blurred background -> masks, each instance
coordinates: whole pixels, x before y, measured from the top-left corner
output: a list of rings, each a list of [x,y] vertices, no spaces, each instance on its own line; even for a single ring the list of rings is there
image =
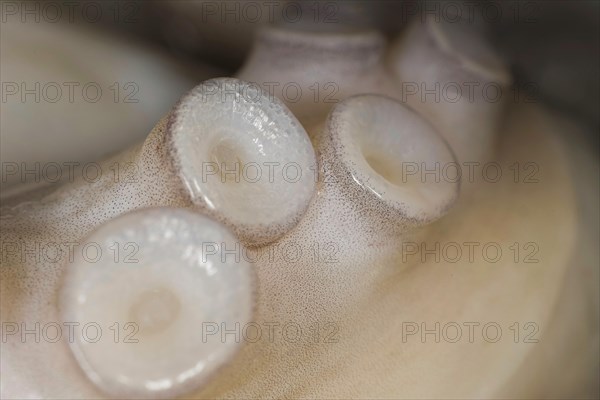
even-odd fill
[[[206,78],[235,74],[251,50],[254,34],[263,24],[282,23],[307,29],[334,30],[342,27],[379,29],[391,40],[398,35],[409,20],[427,14],[468,18],[474,14],[483,19],[494,46],[510,62],[516,85],[528,92],[530,97],[569,115],[587,127],[589,145],[598,148],[598,137],[600,100],[599,23],[600,2],[594,1],[445,1],[192,1],[3,1],[0,37],[0,76],[2,83],[2,99],[0,115],[0,158],[3,165],[1,187],[3,195],[35,178],[35,172],[24,177],[11,171],[41,168],[34,163],[65,162],[75,163],[96,160],[142,139],[183,93]]]

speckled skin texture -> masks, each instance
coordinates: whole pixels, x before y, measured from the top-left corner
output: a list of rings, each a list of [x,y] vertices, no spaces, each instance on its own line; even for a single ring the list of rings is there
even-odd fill
[[[203,391],[194,394],[191,398],[404,398],[498,398],[500,392],[517,399],[522,392],[533,398],[574,387],[557,380],[550,386],[532,384],[544,371],[545,366],[528,361],[535,368],[525,372],[519,367],[535,355],[536,344],[514,343],[508,327],[515,321],[535,321],[540,327],[540,342],[550,335],[549,321],[562,319],[566,314],[555,314],[554,310],[574,246],[575,208],[557,130],[548,130],[556,123],[543,109],[513,110],[499,150],[502,164],[533,159],[542,165],[545,183],[538,185],[516,185],[508,180],[489,185],[478,184],[477,198],[462,202],[444,218],[418,230],[405,233],[401,238],[385,236],[385,227],[373,227],[367,220],[354,217],[356,203],[343,201],[344,194],[321,185],[316,199],[299,225],[281,240],[265,249],[265,253],[296,243],[308,249],[313,243],[330,244],[339,250],[332,259],[317,261],[310,250],[297,262],[261,260],[255,264],[260,284],[257,321],[285,324],[293,320],[305,329],[304,339],[294,343],[282,339],[248,344],[230,366]],[[539,264],[515,264],[510,256],[496,263],[474,262],[421,261],[419,257],[402,260],[402,241],[424,241],[429,249],[437,242],[499,242],[504,249],[513,242],[533,241],[540,243]],[[480,337],[469,344],[466,330],[458,343],[420,339],[420,334],[403,342],[403,323],[427,323],[427,328],[450,322],[499,323],[504,330],[503,340],[489,344]],[[574,341],[565,342],[555,338],[552,345],[566,349],[576,346]],[[313,340],[311,328],[318,325],[322,328],[320,340]],[[517,377],[524,392],[512,389],[511,382]],[[524,150],[539,141],[534,154]],[[580,337],[588,343],[594,338],[586,335]],[[548,229],[560,225],[560,230]]]
[[[38,259],[23,255],[24,250],[55,243],[59,244],[64,252],[73,243],[78,244],[80,249],[87,234],[100,225],[127,212],[147,207],[168,206],[199,209],[181,178],[178,169],[180,157],[167,129],[168,117],[164,117],[156,126],[143,143],[129,150],[99,164],[87,175],[75,174],[75,180],[65,185],[49,188],[41,188],[37,192],[3,202],[1,218],[2,228],[2,321],[21,321],[34,326],[36,321],[42,323],[60,321],[56,309],[56,296],[64,266],[64,262],[55,262],[56,257],[52,256],[51,261],[37,253]],[[31,377],[39,378],[36,367],[42,375],[46,367],[35,361],[40,352],[48,356],[64,368],[66,374],[80,375],[78,368],[63,352],[62,341],[58,344],[43,342],[37,347],[29,346],[18,338],[6,344],[14,350],[2,358],[3,368],[11,378],[2,381],[6,392],[24,396],[30,389],[32,397],[51,397],[62,392],[63,383],[49,377],[47,381],[42,379],[39,386],[30,381],[20,381],[28,378],[14,371],[24,368],[31,368]],[[78,397],[92,389],[78,378],[59,397],[70,395]],[[290,221],[284,221],[271,232],[264,226],[266,233],[282,235],[282,226],[289,228],[291,223],[299,219],[298,210],[291,213]],[[300,210],[306,207],[312,194],[309,189],[308,198],[300,199]],[[313,152],[305,132],[305,145]],[[256,225],[252,232],[260,238]],[[296,120],[297,128],[304,132]]]
[[[17,202],[14,206],[10,200],[3,208],[0,219],[3,249],[2,260],[2,284],[1,289],[2,320],[23,322],[30,326],[60,321],[56,301],[70,242],[81,249],[89,232],[100,225],[128,211],[151,206],[163,205],[186,207],[192,205],[185,198],[178,180],[173,178],[173,171],[166,160],[164,142],[165,122],[163,118],[144,142],[135,148],[100,164],[102,173],[93,185],[80,177],[72,183],[44,192],[37,201]],[[66,340],[53,343],[42,341],[34,346],[29,343],[22,343],[19,337],[13,337],[3,345],[2,369],[3,373],[3,390],[7,396],[42,398],[71,396],[75,397],[86,396],[99,396],[86,380],[68,350]],[[139,166],[140,173],[133,177],[121,175],[115,176],[109,167],[117,163],[123,168],[129,162]],[[63,254],[56,262],[54,254],[46,258],[35,246],[45,246],[52,243],[60,244]],[[48,372],[49,368],[59,371],[64,380]],[[24,255],[25,248],[33,251],[34,255]],[[29,371],[26,375],[18,371]],[[19,247],[8,248],[14,244]]]
[[[337,167],[350,161],[347,154],[334,146],[332,140],[337,134],[335,124],[330,123],[326,132],[316,135],[320,169],[324,171],[335,171],[335,177],[324,173],[318,181],[319,194],[295,231],[272,247],[274,258],[268,261],[274,270],[272,276],[258,285],[267,292],[273,284],[281,296],[292,295],[295,291],[284,292],[280,286],[290,284],[289,277],[279,281],[278,273],[317,268],[311,273],[303,272],[290,281],[297,284],[313,285],[317,282],[326,283],[343,268],[351,271],[344,280],[335,279],[342,285],[336,287],[336,299],[325,306],[328,312],[346,307],[354,289],[352,283],[355,278],[365,283],[378,276],[375,270],[363,268],[366,264],[382,259],[388,261],[398,233],[440,216],[455,199],[455,193],[440,204],[440,209],[433,215],[421,222],[409,218],[400,205],[386,204],[349,179],[347,172],[340,174]],[[3,243],[23,241],[25,246],[37,242],[81,242],[90,230],[127,211],[149,206],[164,205],[191,207],[191,203],[174,169],[169,146],[165,146],[166,138],[164,118],[142,145],[118,157],[119,162],[125,163],[131,160],[142,166],[143,177],[137,183],[113,182],[111,176],[105,176],[93,186],[79,181],[44,196],[38,201],[4,208],[2,222],[10,227],[2,231]],[[1,272],[9,277],[17,277],[25,271],[29,278],[2,291],[4,305],[8,305],[7,321],[24,319],[16,316],[26,315],[26,321],[50,321],[58,317],[55,300],[64,264],[60,263],[51,264],[22,261],[20,254],[6,262]],[[10,369],[33,362],[38,352],[27,355],[32,349],[16,340],[14,354],[20,361],[14,364],[10,356],[4,359]],[[65,348],[58,345],[45,343],[44,354],[63,360],[67,373],[80,374],[72,360],[64,354]],[[287,306],[278,311],[295,315],[294,321],[305,327],[314,320],[311,315],[302,316],[296,307],[304,302],[295,302],[291,300],[280,303]],[[30,279],[43,281],[46,288],[32,290],[25,304],[19,294]],[[53,395],[57,389],[49,382],[40,386],[36,395],[44,397]],[[442,142],[437,136],[422,136],[416,130],[413,134],[415,140],[430,140]],[[366,96],[366,103],[382,101],[386,104],[394,100],[373,96]],[[84,395],[86,389],[75,386],[62,393]],[[297,258],[281,251],[291,246],[300,251]],[[358,258],[355,249],[372,248],[376,253],[367,252]],[[53,228],[33,234],[41,226],[48,226]],[[18,382],[17,386],[31,386],[32,382]],[[409,116],[420,120],[419,116],[411,112]],[[264,257],[256,260],[257,265],[264,261]],[[109,160],[103,166],[110,165],[115,161]],[[373,171],[360,171],[365,176]],[[10,279],[3,279],[3,286]],[[52,273],[52,279],[44,275]]]
[[[569,170],[562,135],[576,129],[540,106],[512,106],[498,139],[497,160],[505,170],[514,162],[535,162],[540,168],[540,181],[535,184],[517,184],[510,178],[492,184],[477,180],[471,196],[460,200],[446,216],[428,225],[401,232],[387,229],[400,223],[397,212],[375,224],[368,218],[391,209],[378,203],[375,211],[366,196],[353,196],[358,190],[346,181],[327,183],[321,174],[315,195],[302,220],[278,241],[255,249],[260,256],[253,259],[258,285],[255,321],[263,327],[263,339],[250,343],[204,387],[184,398],[392,398],[541,398],[557,393],[572,394],[591,381],[581,378],[590,365],[576,360],[566,381],[547,374],[549,364],[560,365],[568,354],[581,354],[596,339],[594,326],[575,334],[564,331],[565,316],[574,316],[573,309],[560,304],[586,304],[585,300],[564,302],[565,277],[571,277],[579,229],[572,180],[579,172]],[[93,189],[83,184],[70,186],[65,197],[60,190],[37,202],[2,212],[2,241],[80,241],[92,228],[141,203],[160,203],[190,207],[192,202],[177,194],[182,187],[167,163],[153,164],[149,156],[147,166],[166,166],[155,173],[162,187],[133,189],[107,181]],[[2,346],[2,393],[4,398],[103,398],[81,372],[64,341],[27,346],[14,339]],[[2,258],[2,321],[52,321],[58,319],[55,300],[63,265]],[[415,257],[403,260],[402,244],[409,241],[422,242],[430,249],[437,243],[498,242],[504,250],[513,243],[538,243],[537,264],[515,264],[510,254],[495,263],[480,261],[455,263]],[[478,336],[474,342],[422,341],[419,335],[402,340],[405,322],[428,324],[455,322],[499,323],[504,331],[503,339],[492,344]],[[539,344],[514,343],[509,325],[531,321],[539,325]],[[125,155],[134,160],[137,154],[160,154],[164,123],[156,128],[142,148]],[[334,163],[318,138],[327,125],[322,120],[310,130],[320,164]],[[279,328],[270,341],[265,323],[281,327],[293,321],[304,332],[298,340],[286,339]],[[582,268],[572,279],[591,282],[589,268]],[[112,198],[115,193],[126,194],[127,201]],[[497,130],[490,119],[479,122]]]

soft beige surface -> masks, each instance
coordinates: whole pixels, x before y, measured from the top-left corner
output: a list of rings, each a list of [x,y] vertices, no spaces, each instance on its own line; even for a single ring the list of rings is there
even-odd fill
[[[48,163],[56,163],[63,168],[63,178],[67,178],[69,168],[62,163],[69,162],[89,163],[143,139],[154,124],[156,116],[166,114],[180,96],[199,82],[222,72],[207,66],[188,67],[172,60],[167,52],[145,45],[127,36],[98,31],[87,25],[71,23],[22,23],[18,15],[4,16],[2,21],[0,72],[3,88],[0,124],[0,158],[3,163],[16,163],[20,169],[35,170],[37,162],[41,171]],[[35,181],[34,174],[23,176],[10,174],[3,176],[1,184],[2,191]],[[55,169],[46,172],[49,180],[54,179]],[[18,93],[12,95],[13,83],[18,89]],[[32,92],[23,96],[24,91]]]
[[[296,323],[303,327],[303,339],[296,343],[283,339],[280,328],[271,342],[263,328],[263,340],[247,345],[232,364],[224,368],[210,385],[193,397],[214,398],[473,398],[516,396],[540,397],[545,389],[538,379],[529,380],[526,374],[550,372],[566,395],[580,389],[577,380],[564,380],[555,367],[522,370],[525,362],[536,364],[549,354],[569,348],[575,339],[584,344],[596,330],[593,326],[586,331],[577,327],[585,322],[585,314],[569,320],[568,340],[552,333],[551,317],[562,321],[574,311],[556,307],[568,269],[572,268],[577,235],[576,198],[561,136],[569,136],[548,111],[535,107],[515,109],[502,136],[499,157],[505,176],[498,184],[482,183],[474,195],[461,202],[450,214],[409,240],[428,242],[498,242],[505,253],[498,263],[438,263],[400,262],[399,242],[380,237],[375,242],[366,232],[339,232],[327,226],[335,212],[311,215],[278,244],[311,240],[310,244],[324,239],[365,244],[339,254],[338,263],[324,263],[307,256],[296,262],[258,262],[259,302],[255,322]],[[100,396],[78,370],[64,343],[41,345],[35,353],[18,346],[2,346],[3,398],[43,397],[64,398],[93,398]],[[6,294],[21,302],[20,310],[43,308],[51,320],[59,270],[22,268],[28,274],[11,273],[2,265],[2,321],[32,318],[14,313],[18,308],[7,309]],[[464,337],[456,343],[433,342],[431,334],[425,344],[416,335],[402,341],[402,322],[426,323],[429,328],[435,323],[458,322],[498,323],[504,331],[498,343],[486,343],[478,329],[472,344]],[[507,166],[517,161],[539,163],[538,184],[515,184]],[[538,264],[514,264],[507,247],[514,242],[539,244]],[[538,324],[540,344],[514,343],[509,326],[518,321],[522,325],[529,321]],[[49,225],[25,240],[59,240],[61,233]],[[315,322],[321,325],[321,338],[316,345],[307,339]],[[576,362],[569,369],[574,376],[581,376],[585,365]],[[578,275],[570,291],[579,291],[587,277]],[[336,328],[337,343],[325,343],[325,336]],[[45,298],[29,295],[38,290],[43,282]],[[520,385],[521,390],[512,391],[513,383]],[[36,304],[25,304],[35,298]]]
[[[540,167],[538,184],[515,184],[509,174],[497,184],[482,183],[477,195],[461,204],[447,216],[429,228],[423,236],[432,248],[434,242],[498,242],[506,253],[498,263],[415,263],[403,266],[398,256],[391,256],[389,244],[355,249],[357,259],[378,260],[370,264],[349,262],[345,265],[334,265],[335,273],[319,271],[329,266],[308,264],[285,269],[278,265],[257,265],[262,294],[257,321],[297,321],[306,328],[311,324],[333,322],[338,326],[339,343],[301,344],[281,340],[248,345],[242,355],[205,391],[198,393],[198,397],[281,398],[496,398],[501,387],[509,382],[526,358],[535,351],[538,344],[514,343],[510,325],[532,321],[540,327],[536,338],[543,342],[566,272],[571,266],[576,236],[575,200],[564,153],[554,119],[543,109],[514,109],[502,138],[499,159],[506,175],[507,166],[515,162],[536,162]],[[436,323],[458,322],[498,323],[504,331],[497,343],[487,343],[476,329],[473,344],[464,337],[456,343],[435,343],[430,335],[424,344],[417,336],[409,337],[405,344],[402,340],[402,322],[425,322],[430,329]],[[514,242],[539,244],[538,264],[514,264],[507,247]],[[535,397],[544,391],[538,385],[522,392]],[[555,337],[551,350],[571,344]],[[293,234],[301,238],[306,225],[301,223]],[[296,276],[304,276],[301,287],[297,282]],[[319,290],[320,296],[310,295]]]

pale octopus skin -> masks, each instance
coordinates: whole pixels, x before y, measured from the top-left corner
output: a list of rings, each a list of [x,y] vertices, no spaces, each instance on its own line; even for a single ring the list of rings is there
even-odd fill
[[[568,154],[560,135],[580,128],[538,106],[513,105],[509,109],[500,136],[496,119],[479,121],[498,142],[495,159],[505,172],[514,163],[534,162],[540,169],[539,182],[532,184],[514,183],[512,177],[493,183],[476,180],[474,193],[455,202],[458,182],[434,185],[434,194],[424,195],[432,207],[420,210],[416,188],[398,195],[399,202],[389,202],[394,193],[378,192],[385,168],[353,163],[358,157],[335,145],[353,130],[339,123],[353,120],[343,109],[364,111],[367,116],[388,109],[389,119],[403,118],[416,127],[404,137],[425,144],[422,155],[435,155],[434,162],[455,162],[454,155],[419,117],[392,99],[372,95],[351,97],[333,108],[329,104],[319,111],[326,121],[297,116],[311,137],[320,174],[313,186],[305,181],[295,212],[282,218],[289,222],[259,241],[264,254],[277,254],[286,244],[301,243],[304,250],[314,244],[332,245],[333,252],[318,257],[306,251],[296,260],[256,259],[252,266],[256,287],[255,306],[251,320],[260,323],[296,323],[306,331],[318,325],[322,330],[319,341],[304,335],[300,341],[283,340],[282,336],[246,344],[214,374],[195,389],[189,389],[184,398],[494,398],[595,396],[598,344],[586,358],[586,346],[597,342],[597,325],[574,311],[586,307],[593,316],[598,304],[589,302],[598,289],[589,276],[597,278],[597,254],[576,240],[585,231],[577,216],[576,194],[588,181],[568,169]],[[80,242],[98,227],[112,224],[112,219],[133,209],[161,206],[180,207],[206,213],[226,225],[247,245],[253,245],[250,233],[197,200],[184,181],[181,164],[174,163],[169,140],[179,107],[159,123],[142,145],[117,157],[121,161],[133,161],[151,173],[139,184],[123,185],[106,180],[94,185],[80,182],[45,193],[8,202],[2,213],[2,242]],[[12,336],[2,349],[2,398],[97,398],[107,396],[85,377],[65,342],[24,345]],[[9,260],[2,254],[2,321],[60,321],[56,300],[66,265]],[[505,250],[513,243],[538,243],[537,264],[515,263],[510,255],[495,262],[456,263],[405,256],[403,244],[413,241],[434,247],[435,243],[496,242]],[[476,335],[474,341],[420,340],[420,335],[405,337],[406,323],[426,324],[429,330],[437,323],[499,323],[505,334],[493,344]],[[515,323],[533,322],[539,329],[536,343],[515,343],[508,327]],[[563,380],[548,364],[559,364],[565,360],[573,361],[571,374]],[[453,147],[440,119],[430,121]],[[561,322],[565,321],[583,327],[575,334]],[[598,198],[588,190],[583,197],[588,205]],[[369,177],[376,181],[372,187],[357,189]],[[306,143],[300,126],[293,125],[301,143]],[[358,137],[368,138],[368,133],[358,129]],[[373,124],[387,126],[380,116]],[[256,82],[249,72],[243,78]],[[342,179],[324,179],[330,174]],[[465,121],[474,117],[466,111]]]
[[[10,82],[14,85],[22,84],[31,91],[36,83],[42,88],[58,84],[57,95],[53,99],[54,91],[41,89],[36,102],[32,93],[23,98],[23,92],[9,84],[5,91],[0,124],[0,157],[4,163],[25,164],[28,171],[34,169],[35,162],[44,163],[83,162],[101,159],[143,140],[156,122],[156,116],[165,114],[180,97],[202,80],[220,74],[213,69],[201,67],[192,72],[173,62],[164,54],[123,38],[83,29],[73,32],[73,26],[47,22],[23,23],[19,17],[5,15],[2,26],[3,33],[0,42],[3,56],[0,65],[4,82]],[[18,188],[13,185],[24,180],[34,184],[33,175],[5,174],[0,184],[3,196]],[[99,100],[94,100],[91,88],[89,101],[83,101],[82,88],[85,84],[99,88]],[[71,93],[65,83],[75,84]],[[98,74],[97,66],[103,64],[102,74]],[[69,135],[77,131],[79,135]]]

